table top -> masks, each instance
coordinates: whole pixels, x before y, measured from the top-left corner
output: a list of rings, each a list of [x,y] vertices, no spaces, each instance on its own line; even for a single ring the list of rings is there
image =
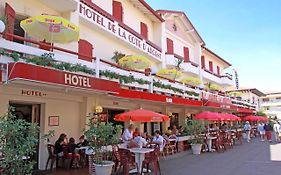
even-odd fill
[[[206,138],[212,140],[218,138],[216,137],[215,137],[210,136]]]
[[[133,148],[128,150],[130,150],[130,152],[137,153],[141,153],[143,154],[148,153],[154,151],[154,149],[148,148]]]

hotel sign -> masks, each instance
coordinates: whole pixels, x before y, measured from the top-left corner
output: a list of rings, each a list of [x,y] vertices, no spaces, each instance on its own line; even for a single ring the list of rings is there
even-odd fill
[[[86,88],[91,88],[90,79],[89,77],[86,77],[78,75],[66,73],[64,75],[64,82],[66,85],[75,86]]]
[[[206,92],[203,92],[203,99],[206,100],[213,102],[224,104],[232,104],[232,102],[230,98],[221,96],[219,95]]]
[[[126,42],[139,49],[145,52],[149,55],[159,60],[161,59],[161,52],[156,49],[147,43],[145,40],[141,39],[133,34],[129,31],[120,26],[119,25],[117,21],[114,22],[93,9],[82,3],[80,3],[79,8],[79,15],[98,27],[112,34]]]

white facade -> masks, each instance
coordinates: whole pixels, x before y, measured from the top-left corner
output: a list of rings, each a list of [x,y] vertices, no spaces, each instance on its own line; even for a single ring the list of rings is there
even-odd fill
[[[281,119],[281,93],[279,92],[275,93],[270,93],[266,94],[266,96],[262,98],[261,106],[263,110],[264,110],[267,115],[275,117],[275,116],[279,119]]]

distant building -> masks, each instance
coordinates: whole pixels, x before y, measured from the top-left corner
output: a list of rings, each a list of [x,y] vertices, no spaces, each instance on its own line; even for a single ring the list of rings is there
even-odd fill
[[[241,100],[245,102],[255,110],[258,111],[262,110],[261,109],[261,104],[262,100],[261,98],[265,96],[265,94],[259,90],[255,88],[241,88],[233,90],[228,90],[227,92],[231,97],[236,99],[240,101]]]
[[[280,119],[281,119],[281,92],[273,92],[271,93],[266,93],[266,96],[263,97],[262,100],[261,106],[267,115],[271,116],[272,117],[276,117]]]

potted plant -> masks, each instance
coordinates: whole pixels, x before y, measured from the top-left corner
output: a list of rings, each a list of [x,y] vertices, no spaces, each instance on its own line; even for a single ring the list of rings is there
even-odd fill
[[[115,162],[109,161],[108,146],[119,143],[119,139],[121,134],[121,126],[115,126],[114,127],[112,123],[109,123],[101,122],[100,117],[99,115],[95,113],[96,114],[92,115],[89,123],[89,129],[85,131],[85,135],[87,138],[89,142],[89,146],[93,149],[94,154],[93,156],[94,158],[93,163],[95,167],[95,174],[98,175],[110,175],[112,171],[112,168]]]
[[[197,154],[197,155],[201,153],[202,145],[204,141],[204,138],[202,134],[205,130],[205,127],[202,121],[194,120],[188,120],[186,124],[186,130],[187,134],[191,136],[192,137],[191,141],[191,145],[193,153],[193,154]]]
[[[0,167],[4,169],[3,174],[10,175],[10,174],[17,175],[31,174],[33,170],[35,162],[31,159],[36,151],[36,147],[38,143],[38,138],[39,128],[36,124],[30,123],[25,120],[21,119],[17,119],[13,112],[13,108],[9,108],[8,112],[0,117],[0,153],[2,158],[0,162]],[[23,161],[27,159],[31,161]]]

